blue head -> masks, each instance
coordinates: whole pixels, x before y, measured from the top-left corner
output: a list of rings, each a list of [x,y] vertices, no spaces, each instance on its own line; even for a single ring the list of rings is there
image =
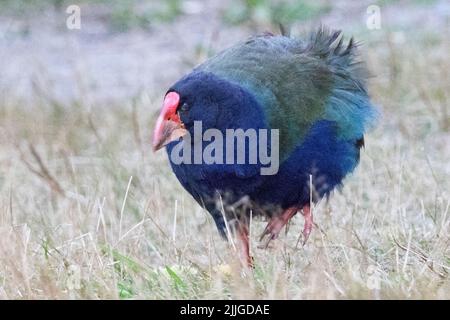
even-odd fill
[[[264,118],[261,113],[261,108],[250,92],[238,85],[218,77],[211,73],[203,72],[194,72],[177,81],[167,92],[162,110],[157,122],[154,133],[153,148],[157,150],[171,142],[175,141],[187,133],[194,134],[194,122],[199,120],[202,124],[202,130],[217,129],[224,133],[226,129],[246,129],[250,128],[257,129],[266,127]]]

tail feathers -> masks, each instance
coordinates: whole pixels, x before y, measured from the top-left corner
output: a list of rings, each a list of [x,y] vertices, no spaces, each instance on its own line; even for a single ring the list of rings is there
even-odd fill
[[[360,137],[362,138],[357,139],[355,144],[358,149],[364,148],[365,145],[364,136]]]
[[[322,26],[317,31],[312,33],[308,43],[304,51],[317,56],[323,59],[326,59],[342,66],[349,66],[354,63],[354,59],[357,55],[356,49],[358,45],[352,37],[346,45],[343,45],[343,40],[342,31],[338,30],[335,31]]]
[[[345,45],[341,30],[334,31],[322,26],[318,31],[312,33],[304,52],[310,55],[315,56],[326,61],[332,70],[336,78],[337,88],[362,93],[365,95],[367,94],[366,85],[366,80],[370,76],[364,64],[359,59],[357,49],[359,45],[352,37]]]

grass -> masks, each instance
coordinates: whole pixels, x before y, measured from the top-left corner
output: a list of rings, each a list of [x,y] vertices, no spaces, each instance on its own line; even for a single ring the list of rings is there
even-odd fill
[[[253,24],[262,25],[275,24],[273,25],[284,24],[289,25],[295,22],[311,20],[331,10],[331,6],[323,1],[312,1],[308,0],[294,1],[290,1],[246,0],[233,0],[228,8],[224,13],[224,20],[232,24],[241,24],[246,22]]]
[[[157,2],[148,8],[138,6],[138,2],[132,1],[124,1],[115,3],[110,14],[109,19],[110,24],[115,30],[124,32],[134,28],[148,28],[150,25],[171,22],[176,18],[182,14],[181,0],[168,0],[170,1]]]
[[[178,17],[183,14],[182,0],[169,0],[165,1],[159,0],[145,2],[133,0],[112,1],[100,0],[81,0],[76,3],[66,0],[48,0],[44,1],[30,0],[10,1],[12,0],[2,0],[0,4],[1,11],[13,17],[27,17],[38,14],[43,14],[43,12],[52,10],[58,13],[64,13],[67,7],[74,4],[80,6],[80,15],[84,18],[84,14],[91,15],[97,15],[97,19],[106,21],[111,29],[118,32],[126,32],[135,29],[141,29],[145,30],[155,25],[172,22]]]
[[[450,298],[450,172],[449,117],[448,58],[449,46],[444,34],[422,37],[411,30],[402,41],[389,32],[379,33],[379,38],[366,43],[366,59],[374,76],[369,83],[373,100],[383,109],[383,116],[377,128],[366,137],[366,145],[358,170],[346,180],[343,190],[335,193],[328,202],[322,202],[314,209],[317,225],[304,248],[295,246],[303,224],[301,217],[295,217],[287,235],[283,234],[269,250],[257,249],[256,238],[265,226],[263,222],[253,220],[251,247],[256,266],[253,272],[240,270],[232,247],[220,239],[210,218],[181,187],[172,174],[165,155],[152,153],[149,139],[163,92],[141,93],[127,105],[100,105],[93,107],[81,97],[69,105],[63,105],[37,92],[31,102],[1,95],[0,107],[0,298],[7,299],[139,299],[242,299],[328,299]]]

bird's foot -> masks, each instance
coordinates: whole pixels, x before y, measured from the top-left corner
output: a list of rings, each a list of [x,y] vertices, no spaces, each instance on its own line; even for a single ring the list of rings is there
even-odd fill
[[[305,245],[307,241],[312,230],[313,224],[313,216],[309,205],[307,205],[302,208],[302,214],[304,218],[303,240],[303,245]]]
[[[261,247],[267,248],[272,240],[276,239],[282,229],[288,222],[297,212],[297,207],[291,207],[286,210],[280,215],[271,217],[265,229],[260,237],[260,241],[266,239]]]

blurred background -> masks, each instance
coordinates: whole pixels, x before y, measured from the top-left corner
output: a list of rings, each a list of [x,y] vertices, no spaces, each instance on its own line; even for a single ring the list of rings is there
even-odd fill
[[[410,43],[426,42],[427,47],[448,39],[449,25],[449,2],[444,0],[374,0],[370,1],[322,0],[239,0],[213,1],[192,0],[110,1],[18,0],[1,0],[0,5],[0,50],[1,90],[22,98],[29,97],[41,89],[56,99],[66,102],[78,99],[81,94],[88,94],[96,100],[126,100],[145,91],[163,90],[181,74],[210,55],[248,36],[266,31],[279,32],[279,22],[292,27],[292,34],[301,34],[322,23],[332,28],[343,29],[348,37],[352,35],[365,44],[363,50],[370,51],[387,43],[386,50],[414,50]],[[69,29],[65,23],[71,14],[65,10],[74,3],[80,9],[80,29]],[[393,68],[382,70],[390,73],[390,80],[399,72]]]
[[[283,0],[154,0],[142,1],[70,0],[0,0],[0,298],[149,298],[276,299],[346,298],[450,298],[450,19],[450,2],[445,0]],[[256,238],[265,223],[254,222],[251,247],[256,266],[253,273],[245,277],[230,263],[235,255],[231,247],[219,238],[212,220],[186,193],[172,174],[165,153],[151,153],[151,132],[167,88],[193,67],[219,51],[252,35],[268,31],[278,33],[280,23],[290,27],[292,36],[303,36],[321,24],[342,30],[346,40],[353,36],[361,44],[360,53],[370,72],[369,93],[382,114],[377,127],[366,136],[366,144],[359,167],[341,190],[315,208],[317,226],[305,248],[296,246],[303,220],[295,218],[288,234],[280,236],[272,249],[258,250]]]

